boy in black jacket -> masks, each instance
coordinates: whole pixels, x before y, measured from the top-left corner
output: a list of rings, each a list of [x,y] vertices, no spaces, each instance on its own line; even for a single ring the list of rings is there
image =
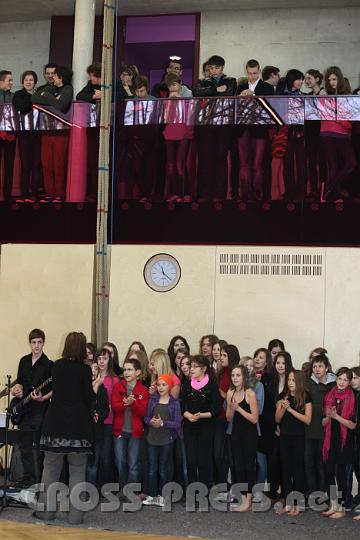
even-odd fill
[[[325,491],[325,476],[324,465],[322,459],[322,451],[324,435],[324,429],[322,424],[323,412],[323,404],[326,393],[335,385],[336,377],[331,371],[329,360],[325,354],[320,354],[312,357],[310,365],[312,374],[307,383],[307,389],[311,398],[313,410],[311,423],[305,428],[305,472],[308,496],[315,491]]]
[[[212,107],[216,105],[216,115],[211,121],[211,125],[200,125],[195,131],[199,161],[198,193],[200,201],[216,200],[222,200],[226,198],[228,169],[227,157],[229,149],[232,128],[229,124],[229,103],[210,100],[205,103],[199,102],[199,117],[204,118]],[[220,97],[235,96],[237,84],[235,78],[227,77],[224,73],[225,59],[216,55],[209,58],[206,64],[211,77],[200,80],[193,90],[193,97]],[[225,109],[221,112],[224,105]]]
[[[242,197],[245,201],[255,199],[262,200],[263,196],[264,166],[264,160],[265,156],[270,150],[269,146],[268,131],[266,127],[256,125],[247,127],[241,126],[238,135],[238,145],[240,168],[240,177]],[[251,98],[254,96],[269,96],[274,94],[274,87],[261,79],[261,72],[258,60],[250,59],[246,65],[246,72],[248,81],[238,85],[236,94],[244,97]]]
[[[94,104],[101,99],[101,63],[94,63],[87,67],[87,71],[89,80],[87,84],[76,96],[76,101],[82,101]]]

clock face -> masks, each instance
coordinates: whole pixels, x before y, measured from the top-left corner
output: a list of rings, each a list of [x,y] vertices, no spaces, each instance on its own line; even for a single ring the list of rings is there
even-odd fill
[[[159,254],[150,258],[145,265],[144,270],[144,279],[148,286],[155,291],[160,292],[166,292],[174,288],[180,280],[181,272],[180,266],[177,260],[169,254]]]

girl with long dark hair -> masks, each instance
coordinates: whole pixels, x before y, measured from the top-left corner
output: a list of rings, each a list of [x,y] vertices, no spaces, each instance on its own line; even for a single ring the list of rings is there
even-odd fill
[[[251,510],[252,490],[256,480],[256,453],[258,436],[257,425],[259,415],[257,401],[255,393],[250,387],[248,370],[244,366],[236,365],[230,370],[231,378],[231,386],[227,393],[227,404],[226,417],[229,422],[232,422],[231,444],[234,463],[235,477],[232,481],[238,483],[242,483],[247,484],[247,488],[243,493],[244,497],[241,504],[231,509],[234,511],[245,512]]]
[[[116,376],[121,377],[122,373],[122,369],[119,363],[119,357],[118,350],[115,344],[111,342],[105,342],[102,346],[101,348],[109,351],[112,361],[113,366],[113,370]]]
[[[98,483],[100,487],[107,483],[114,481],[114,460],[113,437],[113,426],[114,416],[110,405],[110,411],[104,421],[103,438],[100,453],[100,459],[98,477]],[[114,367],[113,358],[108,349],[104,347],[96,353],[95,357],[99,368],[100,375],[103,379],[103,385],[107,392],[109,403],[111,406],[111,400],[114,387],[119,380],[114,371]]]
[[[303,200],[306,194],[307,183],[306,172],[306,163],[305,146],[304,127],[293,125],[288,128],[288,136],[287,151],[284,157],[284,173],[285,197],[289,199],[298,199]],[[300,71],[296,69],[290,69],[287,73],[283,85],[279,85],[276,93],[290,97],[294,97],[302,95],[301,88],[304,81],[304,74]]]
[[[170,359],[170,363],[174,372],[176,368],[175,359],[176,352],[180,349],[185,349],[188,354],[190,353],[190,347],[187,341],[183,336],[177,335],[172,337],[167,350],[168,355]]]
[[[281,352],[285,350],[285,346],[283,341],[279,339],[275,338],[271,340],[270,341],[268,345],[268,350],[270,351],[273,362],[275,357],[279,352]]]
[[[275,356],[274,363],[274,377],[270,387],[275,404],[276,404],[286,387],[289,374],[294,368],[293,367],[291,356],[288,352],[284,351],[279,353]],[[273,442],[273,447],[272,451],[268,453],[267,457],[268,473],[268,481],[270,485],[270,498],[275,501],[279,496],[278,491],[281,484],[281,467],[280,444],[279,435],[280,437],[280,431],[277,425]]]
[[[214,452],[215,478],[215,484],[221,484],[227,483],[227,478],[230,462],[226,434],[228,425],[225,413],[224,405],[220,411],[219,417],[215,419]],[[217,376],[217,380],[219,388],[219,393],[223,404],[227,397],[227,393],[230,387],[230,375],[233,367],[239,364],[240,360],[239,351],[235,345],[224,345],[221,350],[221,366]]]
[[[321,144],[327,165],[327,176],[328,180],[326,198],[327,201],[342,201],[342,194],[343,184],[356,166],[356,159],[351,139],[352,129],[352,122],[345,120],[321,120],[320,136]],[[346,95],[351,93],[350,85],[344,76],[340,68],[333,66],[327,69],[324,76],[326,95],[333,96]]]
[[[285,507],[278,513],[289,513],[289,515],[298,515],[300,511],[300,507],[304,502],[303,498],[297,501],[287,498],[295,491],[301,494],[305,494],[305,474],[304,463],[305,441],[305,425],[310,425],[312,414],[312,406],[309,395],[305,388],[305,378],[303,372],[296,370],[292,370],[288,375],[286,387],[281,395],[283,397],[277,402],[275,419],[280,428],[280,452],[282,468],[282,483],[283,495],[285,499]]]

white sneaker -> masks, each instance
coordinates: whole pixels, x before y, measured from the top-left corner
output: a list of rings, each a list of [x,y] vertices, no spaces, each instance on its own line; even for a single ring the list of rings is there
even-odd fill
[[[154,498],[155,500],[153,504],[160,507],[164,507],[165,506],[165,502],[164,497],[160,496]]]
[[[261,492],[256,492],[253,497],[252,502],[255,503],[261,503],[263,499],[263,493]]]
[[[143,505],[156,505],[156,501],[157,497],[147,496],[142,502]]]
[[[227,492],[222,492],[216,495],[215,500],[219,502],[226,502],[230,503],[234,501],[234,499],[233,495],[231,491]]]
[[[228,500],[228,493],[226,492],[220,492],[215,496],[215,500],[221,502],[227,502]]]

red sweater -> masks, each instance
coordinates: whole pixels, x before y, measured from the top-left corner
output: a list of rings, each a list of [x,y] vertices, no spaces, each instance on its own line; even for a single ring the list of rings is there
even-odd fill
[[[351,137],[352,126],[352,122],[344,120],[331,121],[329,120],[322,120],[321,123],[321,135],[330,134],[334,134],[342,136]]]
[[[143,432],[143,419],[146,414],[149,395],[147,388],[139,381],[137,381],[132,393],[136,400],[129,406],[131,409],[131,418],[132,436],[135,438],[140,438]],[[114,412],[113,433],[116,436],[121,436],[123,427],[125,410],[126,408],[122,400],[127,397],[126,384],[126,380],[122,380],[114,386],[112,394],[111,403],[112,411]]]
[[[230,379],[229,368],[224,366],[223,370],[222,375],[219,381],[219,389],[220,389],[226,394],[230,387]],[[226,415],[224,407],[222,407],[221,410],[219,418],[224,419],[226,419]],[[224,401],[222,397],[222,402]]]

